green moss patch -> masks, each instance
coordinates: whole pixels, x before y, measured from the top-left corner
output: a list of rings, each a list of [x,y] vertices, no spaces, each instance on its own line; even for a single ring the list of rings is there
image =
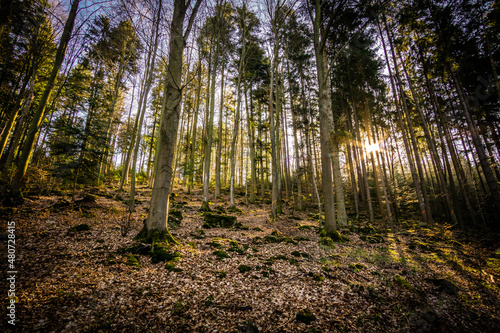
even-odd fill
[[[140,263],[138,257],[132,254],[126,254],[127,260],[125,263],[126,265],[136,267],[140,267]]]
[[[243,225],[243,224],[239,222],[234,225],[234,229],[243,230],[249,230],[249,227],[245,225]]]
[[[412,240],[410,244],[409,243],[409,248],[412,250],[419,249],[426,252],[433,251],[433,247],[431,244],[419,241],[420,240]]]
[[[240,273],[244,273],[252,270],[252,268],[250,266],[242,264],[243,265],[238,266],[238,271],[239,269]]]
[[[393,279],[394,283],[400,287],[407,290],[412,291],[413,289],[413,288],[409,282],[404,278],[399,275],[395,275]]]
[[[216,258],[222,259],[226,258],[230,258],[230,257],[225,251],[219,250],[217,250],[212,253],[216,256],[218,257]]]
[[[330,237],[321,237],[318,243],[321,248],[326,249],[334,249],[335,247],[335,245],[333,241]]]
[[[320,233],[320,237],[327,237],[331,239],[332,241],[340,243],[344,243],[349,241],[350,240],[346,237],[340,234],[338,231],[328,232],[324,229],[321,229]]]
[[[162,262],[166,262],[170,261],[172,262],[176,262],[181,259],[181,255],[179,252],[175,251],[170,251],[170,246],[164,243],[154,243],[152,247],[152,252],[151,256],[153,264],[154,263]]]

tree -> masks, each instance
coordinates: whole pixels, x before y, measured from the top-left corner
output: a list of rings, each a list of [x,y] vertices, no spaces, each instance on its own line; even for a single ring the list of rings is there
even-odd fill
[[[30,125],[27,137],[23,146],[20,160],[17,166],[17,170],[13,180],[12,189],[12,194],[15,198],[19,196],[23,178],[25,176],[35,143],[35,138],[38,133],[41,123],[45,115],[46,106],[51,94],[61,66],[65,56],[68,44],[73,28],[79,3],[79,0],[73,0],[69,15],[64,27],[63,33],[61,37],[50,76],[46,85],[42,96]]]
[[[170,197],[173,160],[176,145],[178,125],[180,116],[182,95],[182,84],[183,52],[198,10],[202,0],[197,0],[194,4],[185,29],[183,28],[187,12],[193,2],[184,0],[174,0],[174,9],[170,29],[168,69],[164,90],[165,102],[162,108],[161,122],[157,147],[156,175],[154,181],[149,213],[144,227],[137,236],[153,242],[161,239],[175,241],[169,233],[167,224],[169,201]]]

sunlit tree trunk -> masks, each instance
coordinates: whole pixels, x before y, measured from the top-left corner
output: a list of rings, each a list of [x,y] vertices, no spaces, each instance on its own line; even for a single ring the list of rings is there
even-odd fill
[[[195,17],[202,0],[197,0],[192,11],[186,30],[183,29],[185,16],[190,3],[183,0],[174,0],[174,8],[170,31],[168,62],[168,69],[164,90],[166,97],[166,102],[163,107],[158,141],[156,174],[154,181],[149,211],[145,227],[138,236],[154,242],[155,240],[171,238],[167,226],[168,211],[171,188],[172,168],[181,108],[182,88],[183,51]]]

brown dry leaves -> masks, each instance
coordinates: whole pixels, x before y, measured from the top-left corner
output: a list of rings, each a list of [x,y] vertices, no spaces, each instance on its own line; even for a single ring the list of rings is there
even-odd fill
[[[147,189],[141,189],[139,199],[143,202],[134,215],[135,221],[127,237],[121,237],[120,224],[127,215],[124,203],[99,195],[96,207],[82,211],[65,208],[56,211],[50,207],[60,198],[44,197],[26,203],[15,212],[13,219],[18,227],[18,285],[20,297],[17,315],[17,329],[26,332],[97,332],[102,331],[145,332],[149,331],[182,332],[312,332],[401,331],[480,332],[500,330],[499,273],[485,265],[486,258],[491,257],[499,243],[482,244],[445,229],[414,229],[410,226],[395,233],[382,232],[384,243],[370,244],[360,240],[358,233],[343,230],[350,242],[336,245],[333,250],[319,248],[317,229],[299,230],[296,224],[318,225],[303,212],[294,212],[295,220],[288,212],[270,225],[267,205],[241,205],[245,198],[240,198],[238,220],[250,230],[224,229],[209,229],[200,237],[202,217],[197,211],[201,204],[200,195],[187,196],[180,190],[175,202],[185,201],[182,224],[172,233],[186,245],[176,248],[183,256],[176,266],[183,271],[175,272],[167,270],[164,263],[153,264],[150,257],[139,255],[140,268],[127,265],[127,257],[115,251],[133,243],[132,238],[141,228],[148,201]],[[274,230],[287,237],[306,237],[310,239],[289,243],[268,243],[261,241]],[[296,313],[308,308],[315,318],[309,325],[296,320]],[[434,283],[429,279],[445,279],[460,288],[457,294]],[[215,240],[232,258],[217,259],[212,244]],[[68,233],[68,228],[83,223],[89,224],[91,231]],[[411,285],[407,289],[395,282],[395,275],[401,276]],[[230,240],[237,241],[241,253],[230,250]],[[239,265],[247,265],[251,271],[239,272]]]

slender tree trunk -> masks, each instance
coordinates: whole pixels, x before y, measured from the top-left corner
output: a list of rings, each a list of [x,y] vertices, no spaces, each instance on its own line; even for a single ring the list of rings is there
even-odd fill
[[[222,151],[222,147],[223,139],[222,141],[223,129],[223,122],[224,98],[224,59],[223,59],[221,68],[221,91],[220,100],[219,115],[218,130],[219,130],[218,139],[217,150],[215,176],[216,177],[215,190],[215,198],[221,197],[221,169]]]
[[[168,66],[168,70],[164,90],[166,97],[166,102],[163,107],[157,149],[157,162],[149,213],[146,222],[145,227],[138,237],[143,237],[152,241],[171,238],[165,236],[169,236],[167,220],[169,203],[171,188],[172,168],[177,136],[178,126],[181,108],[182,90],[182,85],[183,51],[187,40],[195,17],[202,0],[197,0],[192,11],[186,30],[183,35],[184,19],[190,2],[186,3],[185,0],[174,0],[174,8],[170,31]]]

